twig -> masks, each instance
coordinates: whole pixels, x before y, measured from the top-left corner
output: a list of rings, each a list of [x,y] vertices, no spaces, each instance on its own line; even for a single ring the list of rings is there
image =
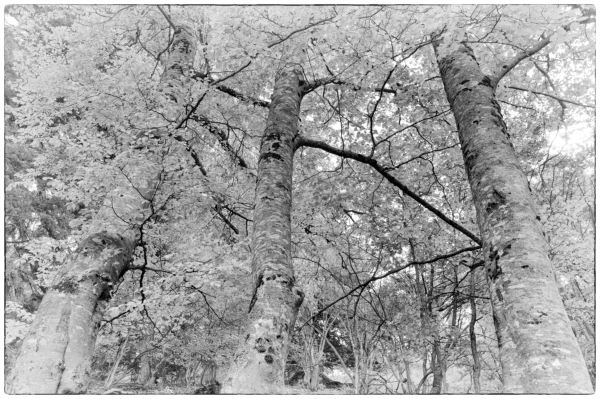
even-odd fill
[[[558,97],[554,95],[547,93],[537,91],[524,88],[516,86],[507,86],[507,88],[517,90],[528,92],[530,92],[534,94],[546,96],[553,99],[557,100],[560,104],[560,102],[567,103],[587,108],[595,108],[595,106],[585,104],[570,100]]]
[[[235,71],[229,75],[223,78],[219,79],[211,84],[213,86],[218,84],[236,75],[242,71],[249,66],[252,62],[252,60],[249,60],[248,62],[236,71]]]
[[[227,225],[230,229],[231,229],[237,234],[239,234],[239,230],[223,215],[219,208],[219,205],[215,205],[215,210],[218,215]]]
[[[543,35],[545,37],[532,46],[527,49],[523,50],[511,59],[501,65],[501,67],[490,77],[492,85],[495,88],[500,80],[523,60],[537,53],[549,44],[551,38],[555,32],[549,32]],[[594,17],[583,20],[569,22],[561,27],[566,31],[570,31],[570,25],[576,22],[583,24],[594,22],[596,21]]]
[[[174,30],[178,29],[176,27],[170,18],[161,7],[160,5],[157,5],[157,7],[169,23]]]

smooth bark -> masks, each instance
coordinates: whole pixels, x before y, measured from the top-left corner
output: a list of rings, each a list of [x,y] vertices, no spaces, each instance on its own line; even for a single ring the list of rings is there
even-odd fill
[[[151,156],[134,152],[119,176],[116,187],[110,192],[88,231],[87,236],[69,258],[55,278],[44,298],[21,348],[17,359],[7,383],[7,392],[12,393],[27,394],[84,393],[87,389],[97,332],[105,309],[110,299],[112,288],[126,272],[135,248],[140,240],[141,225],[150,214],[150,205],[158,186],[159,168]],[[181,105],[184,98],[177,95],[183,77],[191,68],[195,52],[193,48],[193,34],[189,28],[177,27],[170,54],[160,85],[172,101]],[[177,116],[168,111],[167,115]]]
[[[285,68],[276,79],[265,130],[260,147],[254,216],[254,226],[252,238],[252,269],[255,287],[250,306],[248,326],[233,360],[223,387],[222,393],[277,393],[284,384],[284,372],[289,342],[303,295],[296,287],[291,255],[291,217],[294,140],[297,134],[303,83],[300,71]]]
[[[129,179],[137,188],[125,185],[117,188],[105,202],[90,233],[62,268],[44,298],[22,346],[8,383],[8,393],[84,393],[87,388],[97,331],[105,309],[110,298],[110,292],[126,270],[136,245],[139,232],[129,226],[138,226],[148,213],[148,202],[139,192],[150,194],[152,181],[144,177],[144,168],[136,166],[137,173],[132,173]],[[126,215],[132,215],[128,220]]]
[[[464,160],[476,210],[492,303],[494,320],[499,343],[504,389],[505,393],[593,393],[590,378],[556,284],[545,238],[526,177],[521,170],[497,101],[492,79],[482,73],[472,49],[465,43],[449,40],[442,37],[434,43],[438,63],[445,90],[456,121]]]

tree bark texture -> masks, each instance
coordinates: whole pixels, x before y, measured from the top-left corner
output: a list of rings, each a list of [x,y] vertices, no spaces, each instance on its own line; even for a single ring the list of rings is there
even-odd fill
[[[434,43],[438,63],[445,90],[456,121],[464,160],[476,210],[478,223],[483,243],[483,251],[500,351],[505,393],[593,393],[590,378],[556,284],[545,238],[526,177],[521,170],[498,104],[495,99],[495,90],[490,78],[482,73],[473,51],[467,44],[442,37]]]
[[[97,331],[113,287],[125,272],[136,245],[139,233],[129,225],[138,226],[147,213],[148,203],[128,181],[113,191],[105,203],[89,233],[53,280],[52,285],[44,297],[28,334],[23,343],[8,383],[8,391],[12,393],[81,393],[86,392]],[[139,190],[147,195],[152,192],[152,181],[145,178],[142,173],[132,173],[128,178]],[[136,172],[143,172],[140,167]]]
[[[276,79],[265,131],[262,138],[259,157],[252,242],[252,269],[255,287],[250,306],[248,327],[232,363],[221,393],[276,393],[283,385],[288,346],[298,311],[304,295],[296,288],[291,253],[291,217],[294,140],[297,134],[300,106],[304,82],[301,73],[293,69],[284,69]]]
[[[43,300],[21,348],[7,385],[7,392],[21,394],[83,393],[87,390],[97,332],[114,286],[126,271],[140,236],[140,224],[149,216],[150,204],[158,185],[159,167],[153,160],[142,154],[134,153],[119,177],[116,188],[107,196],[101,209],[94,219],[86,237],[58,273]],[[171,54],[161,81],[161,87],[169,87],[170,80],[181,80],[181,74],[169,74],[174,70],[184,71],[193,62],[194,52],[189,45],[193,37],[190,29],[180,27],[176,32]]]

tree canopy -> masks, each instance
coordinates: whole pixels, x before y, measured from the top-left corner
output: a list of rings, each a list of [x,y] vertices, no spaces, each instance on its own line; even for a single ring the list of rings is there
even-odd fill
[[[462,81],[451,99],[446,77],[456,66],[447,61],[463,50],[474,60],[495,94],[496,113],[533,197],[557,285],[591,377],[595,381],[594,280],[595,204],[594,138],[595,114],[595,8],[575,5],[174,6],[138,5],[59,6],[17,5],[5,8],[5,152],[6,362],[10,370],[40,301],[105,211],[114,215],[137,232],[134,252],[121,279],[111,288],[99,327],[89,390],[96,393],[115,385],[164,392],[192,392],[195,385],[223,381],[241,340],[261,282],[252,259],[257,247],[251,236],[258,221],[255,208],[266,178],[260,166],[277,153],[264,151],[270,124],[282,123],[276,84],[292,68],[299,82],[297,132],[292,133],[290,237],[292,274],[288,283],[301,290],[303,298],[283,361],[288,385],[301,380],[310,391],[323,385],[340,393],[454,393],[503,391],[501,366],[489,283],[502,270],[483,267],[495,261],[491,251],[476,209],[471,171],[454,104],[461,94],[475,90],[478,82]],[[148,202],[137,216],[119,214],[108,198],[123,185]],[[135,178],[139,159],[151,159],[157,171],[150,197]],[[181,28],[189,29],[194,63],[182,66],[174,61],[181,50],[176,46]],[[287,386],[279,392],[300,393],[302,388]],[[503,204],[505,193],[493,192],[497,204]]]

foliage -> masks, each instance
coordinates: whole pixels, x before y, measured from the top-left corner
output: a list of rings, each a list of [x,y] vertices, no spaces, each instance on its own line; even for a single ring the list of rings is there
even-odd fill
[[[478,269],[480,253],[475,250],[397,271],[366,286],[366,281],[412,262],[429,259],[474,245],[470,238],[428,210],[381,172],[387,173],[464,230],[478,232],[455,123],[439,75],[430,38],[442,30],[469,43],[486,74],[501,60],[508,60],[538,42],[538,37],[550,38],[548,46],[521,61],[500,83],[496,93],[513,143],[539,205],[558,282],[590,368],[594,374],[593,305],[595,218],[594,148],[591,142],[560,146],[578,131],[590,132],[594,124],[593,53],[595,12],[583,6],[521,5],[220,7],[216,6],[9,6],[5,12],[18,22],[6,26],[5,234],[7,242],[16,241],[17,264],[43,288],[49,286],[54,273],[83,237],[106,196],[124,176],[129,161],[150,151],[160,154],[161,177],[150,220],[142,226],[143,236],[129,271],[114,291],[101,328],[94,361],[95,379],[106,379],[122,338],[132,333],[119,370],[135,381],[145,361],[176,392],[184,392],[203,361],[214,361],[225,371],[240,337],[251,293],[250,251],[257,156],[275,75],[286,65],[300,65],[310,89],[302,100],[301,135],[346,152],[344,157],[304,145],[295,154],[292,226],[293,259],[297,282],[305,294],[288,363],[310,367],[307,354],[327,339],[318,362],[328,373],[344,369],[354,393],[427,393],[433,389],[433,373],[440,368],[460,381],[444,381],[445,392],[468,391],[473,365],[468,328],[471,315],[469,299],[475,296],[478,316],[475,332],[482,361],[482,391],[499,392],[499,364],[485,277]],[[186,88],[186,119],[176,128],[162,107],[158,85],[173,35],[172,23],[192,26],[197,43],[193,84]],[[20,305],[8,300],[7,345],[22,337],[30,316]],[[170,133],[157,139],[153,134],[161,129]],[[354,154],[362,155],[369,162],[359,162]]]

